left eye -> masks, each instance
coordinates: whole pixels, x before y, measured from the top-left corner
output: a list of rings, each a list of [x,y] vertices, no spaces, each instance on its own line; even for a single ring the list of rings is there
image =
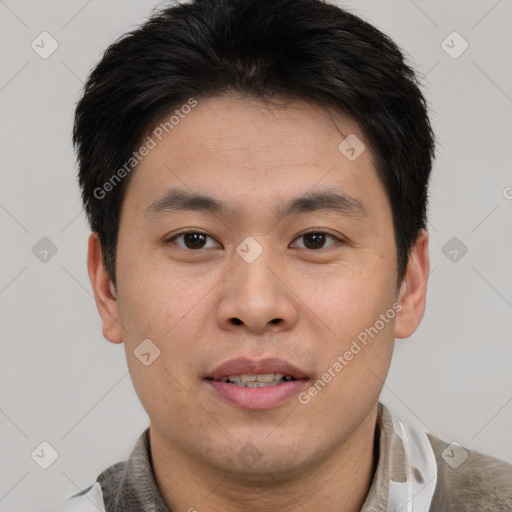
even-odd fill
[[[310,231],[312,232],[305,233],[299,236],[296,240],[304,239],[303,247],[300,248],[317,250],[325,248],[326,239],[330,239],[335,241],[326,247],[328,247],[335,244],[339,239],[333,235],[324,232],[318,231]]]
[[[187,232],[176,235],[169,240],[169,242],[174,242],[174,241],[182,238],[184,245],[178,244],[177,245],[185,249],[189,249],[194,250],[200,249],[209,248],[206,244],[206,240],[209,238],[218,246],[212,237],[203,233],[199,232]]]

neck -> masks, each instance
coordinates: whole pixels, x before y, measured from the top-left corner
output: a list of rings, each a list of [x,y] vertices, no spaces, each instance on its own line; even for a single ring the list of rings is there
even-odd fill
[[[150,426],[150,441],[153,466],[157,483],[164,500],[171,511],[196,511],[251,512],[263,510],[278,510],[285,512],[300,510],[342,510],[346,512],[359,512],[370,487],[376,463],[376,451],[374,445],[378,407],[375,406],[353,434],[342,445],[333,447],[327,456],[305,468],[287,475],[267,473],[258,481],[253,477],[250,481],[239,475],[208,466],[202,461],[195,460],[171,444],[162,433]]]

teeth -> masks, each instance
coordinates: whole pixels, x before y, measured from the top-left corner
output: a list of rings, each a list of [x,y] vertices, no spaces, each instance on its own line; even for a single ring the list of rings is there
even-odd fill
[[[260,382],[256,382],[240,383],[236,383],[236,385],[246,387],[256,388],[257,387],[266,387],[273,386],[277,385],[281,383],[280,381],[273,381],[268,383]]]
[[[282,374],[276,374],[272,373],[270,374],[266,374],[258,375],[254,376],[256,382],[260,382],[265,383],[271,382],[275,380],[280,380],[284,377],[283,376]]]
[[[250,375],[244,374],[220,378],[221,382],[230,382],[230,383],[245,387],[262,387],[276,385],[281,383],[284,381],[289,381],[293,380],[293,377],[284,375],[279,373],[272,373],[268,374]]]

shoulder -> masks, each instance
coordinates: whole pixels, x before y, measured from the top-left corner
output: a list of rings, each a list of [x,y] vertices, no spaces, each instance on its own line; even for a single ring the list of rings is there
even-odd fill
[[[50,507],[44,509],[43,512],[106,512],[103,499],[103,494],[101,486],[99,482],[95,481],[92,485],[80,492],[68,498],[64,501]]]
[[[427,434],[437,462],[437,484],[432,503],[431,512],[445,511],[448,505],[451,512],[469,512],[477,509],[481,512],[512,511],[512,465],[495,458],[463,447],[454,443],[448,443],[431,434]]]
[[[167,510],[163,501],[159,494],[157,485],[153,475],[149,445],[149,426],[138,438],[127,460],[113,464],[100,473],[92,485],[43,512],[105,512],[113,510],[119,511],[132,510],[142,510],[143,506],[148,503],[158,502],[160,506],[154,510]]]
[[[52,508],[52,512],[106,512],[106,499],[110,494],[115,493],[126,467],[126,462],[119,462],[109,467],[100,474],[94,483],[85,489],[71,496],[57,506]]]

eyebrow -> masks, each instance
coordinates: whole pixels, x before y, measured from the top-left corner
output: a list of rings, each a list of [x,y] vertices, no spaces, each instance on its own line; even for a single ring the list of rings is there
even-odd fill
[[[344,216],[357,217],[365,217],[368,212],[361,201],[345,192],[330,190],[308,192],[303,196],[293,199],[287,203],[277,205],[273,211],[276,218],[280,218],[300,213],[320,211],[331,211]],[[171,189],[145,209],[145,216],[154,215],[176,211],[196,211],[215,214],[234,214],[234,209],[230,207],[224,202],[216,198],[194,193],[181,189]]]

